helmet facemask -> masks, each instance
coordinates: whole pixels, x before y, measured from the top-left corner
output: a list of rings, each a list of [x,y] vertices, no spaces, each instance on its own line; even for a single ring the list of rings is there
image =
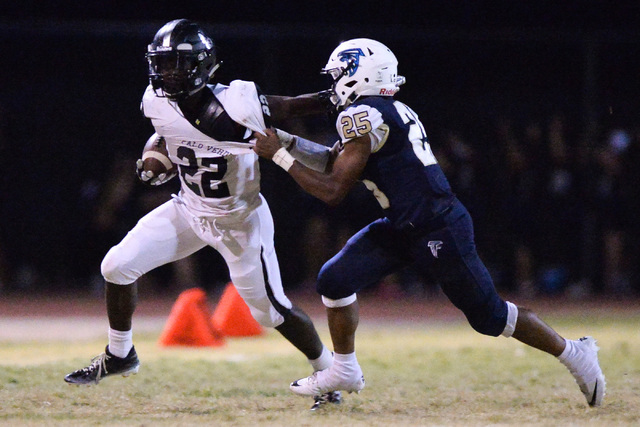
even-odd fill
[[[217,67],[214,67],[214,60],[210,54],[206,52],[176,51],[148,53],[147,57],[149,65],[149,79],[158,96],[167,97],[171,99],[176,99],[193,94],[202,88],[207,83]]]
[[[195,93],[207,84],[217,68],[215,50],[213,43],[195,24],[185,20],[177,20],[169,23],[159,30],[154,40],[148,47],[147,55],[149,80],[157,96],[178,100]]]
[[[392,52],[384,45],[374,40],[366,39],[353,39],[340,44],[331,55],[322,73],[327,74],[333,79],[330,91],[332,95],[330,99],[338,112],[343,109],[362,96],[392,96],[399,90],[398,86],[404,82],[404,78],[397,75],[397,60]]]
[[[353,80],[346,82],[342,79],[348,79],[349,76],[352,76],[357,68],[358,63],[357,58],[346,58],[346,66],[328,69],[324,69],[320,72],[329,76],[331,80],[331,87],[329,91],[331,94],[329,98],[331,102],[338,110],[348,105],[346,101],[342,103],[339,95],[338,97],[338,90],[341,90],[340,86],[349,87],[353,87],[357,82]],[[355,93],[352,92],[349,96],[354,98],[350,100],[349,104],[355,99]]]

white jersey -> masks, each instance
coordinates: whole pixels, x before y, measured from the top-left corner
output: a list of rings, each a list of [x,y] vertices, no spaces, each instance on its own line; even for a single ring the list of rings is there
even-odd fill
[[[181,183],[180,197],[193,214],[200,217],[216,217],[232,215],[242,217],[260,204],[260,173],[256,155],[251,148],[253,144],[249,142],[253,131],[262,131],[266,128],[263,110],[255,84],[251,82],[235,81],[228,86],[218,84],[210,87],[218,101],[232,120],[243,126],[244,134],[241,141],[218,140],[201,132],[185,118],[177,103],[166,98],[157,96],[152,87],[148,86],[144,94],[142,104],[144,115],[150,119],[157,133],[165,138],[170,159],[178,166]]]
[[[131,284],[143,275],[160,266],[188,257],[208,245],[220,253],[228,266],[230,279],[249,308],[253,317],[263,326],[276,327],[283,323],[292,305],[284,293],[273,238],[274,233],[273,220],[267,203],[259,192],[259,168],[256,154],[251,149],[252,131],[264,131],[269,113],[265,98],[260,96],[254,83],[235,81],[228,86],[218,85],[208,87],[212,92],[185,117],[178,104],[166,98],[157,97],[150,86],[143,96],[143,112],[151,121],[157,133],[165,138],[171,160],[178,165],[181,182],[180,195],[164,203],[145,215],[120,243],[109,250],[102,263],[101,270],[106,282],[124,285]],[[203,113],[196,117],[194,111]]]

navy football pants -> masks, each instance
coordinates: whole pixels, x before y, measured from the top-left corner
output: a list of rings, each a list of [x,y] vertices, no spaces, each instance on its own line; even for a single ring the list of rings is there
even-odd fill
[[[402,232],[393,227],[387,218],[379,219],[362,229],[349,240],[343,249],[323,266],[318,276],[317,291],[322,295],[331,299],[345,298],[365,288],[378,283],[384,277],[414,262],[419,263],[430,271],[452,303],[463,312],[474,329],[482,334],[497,336],[503,332],[507,318],[507,305],[497,293],[492,278],[477,253],[474,238],[472,219],[463,204],[457,200],[453,207],[443,218],[442,227],[422,234]]]

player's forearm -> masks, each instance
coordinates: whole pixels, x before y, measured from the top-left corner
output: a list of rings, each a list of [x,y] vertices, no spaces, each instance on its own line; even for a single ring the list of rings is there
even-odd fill
[[[299,136],[290,134],[280,129],[277,129],[277,134],[281,144],[285,147],[294,158],[306,166],[318,172],[328,172],[332,160],[335,156],[333,150],[328,147],[303,138]]]
[[[325,104],[320,98],[317,93],[310,93],[293,97],[272,95],[267,95],[267,100],[270,108],[272,119],[276,121],[291,118],[299,117],[322,114],[326,112]]]
[[[349,190],[363,169],[359,165],[352,171],[348,164],[339,168],[333,167],[337,161],[332,161],[331,172],[321,172],[308,168],[295,158],[287,149],[291,139],[295,139],[295,136],[269,128],[262,132],[254,132],[255,142],[254,150],[259,156],[271,160],[290,174],[294,179],[305,191],[330,205],[336,205],[346,196]],[[310,143],[315,146],[319,144]]]
[[[315,171],[306,167],[302,164],[298,162],[294,162],[288,172],[303,190],[331,206],[336,206],[346,197],[350,189],[355,183],[343,183],[334,179],[331,175],[326,174]]]

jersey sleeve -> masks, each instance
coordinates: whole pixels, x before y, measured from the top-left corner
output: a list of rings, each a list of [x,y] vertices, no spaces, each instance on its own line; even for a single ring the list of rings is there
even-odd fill
[[[270,114],[268,104],[265,96],[260,93],[255,83],[241,80],[233,80],[225,90],[215,94],[218,99],[231,119],[249,129],[263,133],[265,129],[270,122]]]
[[[377,146],[380,142],[384,133],[383,129],[385,126],[381,113],[375,108],[368,105],[359,104],[350,107],[340,113],[336,122],[336,129],[343,143],[347,143],[351,140],[365,135],[369,135],[371,140],[372,148],[372,152],[377,151]]]
[[[155,93],[151,85],[148,85],[143,95],[141,103],[141,111],[144,117],[150,119],[156,118],[160,116],[160,114],[154,102],[156,98]]]

